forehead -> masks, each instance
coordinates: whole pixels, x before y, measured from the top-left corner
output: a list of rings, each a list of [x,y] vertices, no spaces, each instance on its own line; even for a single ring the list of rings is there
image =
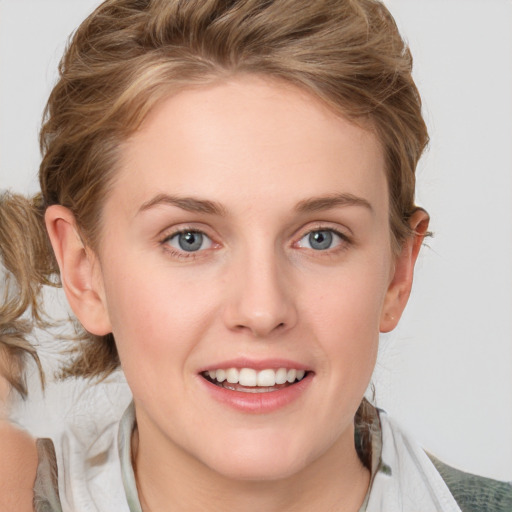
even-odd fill
[[[165,99],[152,110],[139,129],[124,145],[114,194],[128,212],[157,194],[192,195],[240,205],[261,204],[275,205],[276,199],[283,208],[308,196],[347,193],[363,197],[377,207],[387,211],[387,189],[383,151],[375,134],[335,114],[314,96],[289,84],[255,77],[242,77],[205,86],[188,88]]]

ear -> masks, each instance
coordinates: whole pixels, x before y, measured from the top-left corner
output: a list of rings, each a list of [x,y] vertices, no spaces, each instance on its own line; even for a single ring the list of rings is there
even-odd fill
[[[426,211],[418,207],[409,220],[410,227],[415,234],[405,241],[400,251],[395,260],[393,274],[386,295],[383,309],[381,314],[380,327],[380,332],[389,332],[395,328],[401,316],[409,298],[412,286],[414,268],[416,260],[428,227],[429,221],[429,217]]]
[[[87,331],[96,335],[104,335],[111,332],[111,327],[105,297],[100,265],[94,252],[84,244],[79,234],[74,216],[69,209],[59,205],[54,205],[47,208],[45,219],[47,229],[60,270],[62,285],[71,308],[80,322]]]

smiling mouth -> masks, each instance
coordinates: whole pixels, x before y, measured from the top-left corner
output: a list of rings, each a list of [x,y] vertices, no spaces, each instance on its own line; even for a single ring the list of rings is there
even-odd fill
[[[280,390],[291,386],[301,381],[309,372],[303,370],[280,368],[276,370],[272,369],[266,369],[259,371],[249,368],[230,368],[205,371],[201,373],[201,376],[215,385],[229,390],[250,393],[266,393]]]

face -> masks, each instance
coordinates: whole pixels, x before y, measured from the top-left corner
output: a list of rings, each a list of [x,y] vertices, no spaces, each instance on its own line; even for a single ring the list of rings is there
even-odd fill
[[[379,329],[388,308],[394,269],[390,238],[388,196],[382,149],[375,135],[335,115],[313,97],[291,86],[251,77],[186,90],[167,99],[152,112],[138,132],[126,143],[117,180],[105,205],[96,280],[105,313],[117,343],[122,365],[134,396],[140,435],[152,440],[154,453],[179,453],[221,474],[249,479],[281,478],[292,474],[335,451],[353,450],[353,417],[368,384],[376,358]]]

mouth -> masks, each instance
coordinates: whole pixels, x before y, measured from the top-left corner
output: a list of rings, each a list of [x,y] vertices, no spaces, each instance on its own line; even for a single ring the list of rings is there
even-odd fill
[[[228,390],[246,393],[266,393],[278,391],[292,386],[303,380],[310,372],[302,369],[286,368],[254,370],[253,368],[236,368],[232,367],[227,369],[214,369],[201,372],[201,376],[208,381],[217,386]]]

